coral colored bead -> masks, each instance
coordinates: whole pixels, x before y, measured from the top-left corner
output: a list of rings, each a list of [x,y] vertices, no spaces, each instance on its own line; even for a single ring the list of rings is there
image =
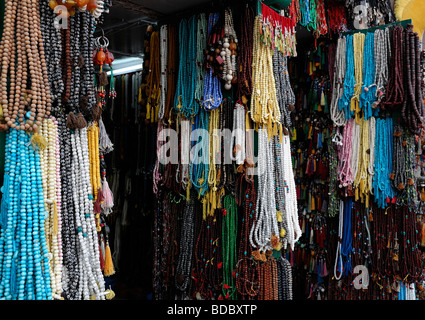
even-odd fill
[[[114,54],[113,56],[112,52],[108,51],[106,54],[105,63],[111,65],[114,60]]]
[[[102,64],[105,61],[106,57],[105,52],[104,54],[103,49],[100,49],[97,54],[96,57],[97,61]]]
[[[97,8],[97,1],[95,0],[89,0],[88,4],[87,5],[87,10],[91,11]]]

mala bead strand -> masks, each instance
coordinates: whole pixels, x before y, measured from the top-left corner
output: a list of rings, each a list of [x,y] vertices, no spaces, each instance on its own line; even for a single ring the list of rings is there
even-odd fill
[[[167,69],[168,47],[168,25],[162,25],[160,31],[160,61],[161,61],[160,65],[161,69],[160,80],[160,105],[158,113],[158,119],[159,121],[163,119],[164,115],[165,106],[167,93],[167,74],[168,70]]]
[[[291,87],[289,80],[289,75],[287,67],[287,58],[283,56],[283,54],[275,48],[273,56],[273,69],[276,86],[276,94],[279,105],[281,116],[281,122],[286,128],[290,128],[292,125],[292,123],[290,115],[291,109],[294,109],[295,100],[295,96]]]
[[[96,299],[104,300],[104,296],[99,294],[104,291],[104,282],[102,273],[100,269],[99,250],[95,219],[93,215],[93,203],[90,196],[92,191],[90,183],[89,166],[88,160],[89,154],[86,128],[82,129],[78,129],[72,136],[72,145],[74,157],[73,180],[77,185],[74,192],[74,197],[76,208],[76,230],[79,241],[80,255],[80,269],[82,273],[82,278],[80,278],[79,295],[83,299],[92,299],[92,295]]]
[[[74,214],[73,187],[71,183],[72,174],[71,161],[71,135],[65,124],[65,115],[62,114],[58,119],[60,160],[61,162],[60,168],[61,186],[61,207],[63,228],[61,233],[62,239],[63,275],[63,293],[65,298],[69,300],[75,300],[77,295],[77,290],[80,274],[78,268],[79,264],[77,250],[77,244],[75,222]]]
[[[203,61],[204,59],[204,52],[207,46],[207,21],[205,13],[200,13],[197,17],[197,25],[196,48],[196,69],[197,75],[196,82],[195,99],[198,104],[202,105],[203,101],[203,97],[204,87],[205,79],[204,81],[205,73]]]
[[[10,165],[5,166],[6,172],[2,201],[2,229],[0,238],[2,257],[0,292],[1,296],[6,299],[35,299],[39,300],[52,299],[49,265],[49,260],[46,242],[46,235],[44,230],[45,218],[40,163],[40,159],[37,150],[33,150],[30,144],[30,137],[21,130],[14,130],[8,133],[6,149],[10,151],[8,161]],[[32,195],[32,201],[27,201],[29,191]],[[16,215],[21,211],[20,218]],[[18,147],[20,148],[19,155],[17,153]],[[17,232],[16,241],[14,233]]]
[[[360,97],[363,84],[363,59],[365,40],[365,34],[361,33],[355,33],[353,36],[354,65],[355,80],[354,89],[354,93],[351,99],[351,112],[354,112],[356,123],[359,124],[360,122],[361,112]]]
[[[369,178],[368,177],[368,172],[370,156],[366,150],[370,150],[369,143],[369,122],[363,118],[360,120],[359,137],[358,143],[353,141],[353,146],[355,142],[359,147],[358,153],[356,154],[353,153],[353,157],[357,157],[358,161],[357,170],[353,183],[353,187],[355,190],[355,200],[366,204],[366,208],[369,207],[369,192],[371,187]]]
[[[244,299],[254,299],[258,293],[258,274],[252,256],[252,247],[249,240],[250,232],[253,224],[255,223],[256,201],[257,193],[253,181],[250,181],[247,186],[244,199],[244,208],[242,221],[240,242],[238,248],[238,255],[236,285],[239,295]]]
[[[176,266],[176,270],[175,285],[177,289],[181,292],[185,292],[188,287],[191,274],[192,266],[192,256],[193,252],[194,232],[195,196],[196,195],[192,194],[189,201],[186,205],[183,212],[182,225],[180,236],[179,247],[179,254]]]
[[[376,86],[376,97],[377,101],[372,105],[372,109],[378,107],[380,103],[384,98],[386,93],[385,90],[387,86],[389,74],[389,70],[390,46],[391,46],[390,41],[389,28],[385,28],[384,30],[377,29],[374,33],[374,46],[375,68],[375,78],[374,82]]]
[[[224,216],[223,219],[222,231],[223,261],[223,293],[226,299],[237,300],[237,291],[236,284],[234,283],[236,276],[237,250],[236,246],[237,244],[238,218],[238,214],[235,199],[233,195],[228,195],[224,198],[223,211]]]
[[[47,147],[40,151],[40,160],[42,171],[42,178],[46,212],[49,214],[48,219],[46,219],[46,232],[49,250],[49,255],[51,276],[53,297],[56,299],[61,299],[61,276],[62,262],[60,257],[58,236],[59,232],[60,208],[58,210],[57,187],[57,161],[56,157],[57,151],[57,144],[56,146],[57,134],[56,127],[53,119],[49,118],[44,120],[40,129],[40,133],[48,139]]]
[[[299,224],[298,209],[296,190],[296,188],[293,170],[292,171],[293,166],[291,154],[291,150],[290,139],[288,135],[283,135],[283,139],[282,146],[283,144],[282,152],[284,180],[284,185],[286,193],[285,196],[285,209],[287,217],[286,219],[288,227],[288,243],[291,249],[294,250],[296,241],[297,242],[302,234],[301,229]]]
[[[238,100],[246,106],[247,105],[252,92],[252,70],[253,48],[253,33],[254,15],[252,7],[247,5],[242,19],[240,37],[239,71],[238,82]]]
[[[223,44],[223,48],[220,54],[224,61],[223,66],[223,73],[222,77],[225,82],[224,89],[229,91],[232,87],[232,83],[237,83],[237,74],[236,65],[237,47],[238,41],[235,30],[233,24],[233,18],[232,11],[228,8],[226,8],[225,13],[224,33]]]
[[[339,108],[339,101],[343,94],[343,87],[345,75],[346,40],[345,36],[337,39],[336,57],[336,61],[334,69],[333,83],[332,88],[332,97],[330,111],[330,115],[333,122],[336,126],[344,126],[346,123],[346,121],[343,109]]]
[[[256,223],[251,230],[250,238],[251,240],[251,245],[259,250],[259,254],[263,257],[262,259],[264,262],[264,251],[272,249],[271,244],[272,236],[277,237],[279,233],[276,212],[275,192],[268,192],[273,188],[272,165],[271,163],[272,159],[270,144],[267,138],[267,134],[265,129],[261,129],[259,132],[259,148],[258,171],[258,194],[256,206]]]
[[[279,229],[279,236],[281,244],[276,245],[278,246],[273,249],[278,250],[283,245],[286,249],[287,245],[287,239],[288,221],[288,217],[286,213],[286,209],[285,205],[286,201],[285,188],[286,188],[283,173],[283,167],[282,163],[283,159],[283,155],[282,148],[283,148],[282,141],[280,141],[278,136],[273,137],[273,158],[276,159],[276,164],[274,167],[275,194],[276,204],[276,212]]]
[[[103,300],[106,298],[103,294],[105,291],[104,280],[101,268],[99,263],[100,259],[98,236],[97,223],[94,215],[90,214],[91,215],[85,214],[84,217],[88,235],[89,235],[90,243],[89,247],[91,251],[90,260],[96,284],[94,291],[96,295],[96,299]],[[89,155],[87,133],[87,129],[83,128],[81,132],[81,138],[82,152],[87,164]],[[86,185],[87,185],[86,189],[89,194],[90,190],[90,180],[89,167],[85,164],[83,173],[85,176]],[[84,199],[86,203],[86,207],[90,208],[90,212],[93,212],[93,203],[87,195]],[[100,186],[100,178],[99,178],[98,182]],[[97,293],[100,291],[101,294]],[[97,149],[98,151],[98,144]],[[100,177],[99,173],[98,176]]]
[[[281,120],[281,115],[278,102],[277,103],[275,80],[273,74],[273,67],[272,56],[273,52],[269,47],[262,44],[260,36],[262,16],[260,15],[255,18],[254,26],[253,47],[253,60],[252,83],[252,90],[253,94],[251,100],[250,112],[251,118],[256,124],[260,124],[267,125],[268,132],[270,138],[273,134],[273,126]]]

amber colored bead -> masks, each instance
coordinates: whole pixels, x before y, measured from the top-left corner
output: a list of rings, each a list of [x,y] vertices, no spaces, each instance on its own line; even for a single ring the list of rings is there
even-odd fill
[[[76,1],[72,0],[68,0],[67,3],[70,7],[71,5],[71,7],[76,5],[77,4]]]
[[[236,43],[232,42],[231,41],[229,48],[231,50],[236,50],[237,46]]]
[[[81,8],[85,6],[89,3],[89,0],[76,0],[76,5]]]
[[[97,61],[102,64],[105,60],[106,56],[104,52],[103,53],[103,49],[100,49],[97,54],[96,57]]]
[[[55,9],[58,4],[57,1],[53,0],[50,0],[49,3],[49,7],[53,10]]]
[[[68,9],[69,16],[74,16],[76,11],[75,8],[76,7],[71,7],[73,8]]]

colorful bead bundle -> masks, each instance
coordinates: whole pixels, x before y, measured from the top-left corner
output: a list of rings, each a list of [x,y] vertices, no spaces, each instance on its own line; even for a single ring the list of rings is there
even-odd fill
[[[2,106],[6,132],[5,168],[1,204],[1,286],[0,299],[26,300],[101,299],[114,295],[105,289],[105,282],[101,267],[101,261],[107,259],[100,256],[102,245],[94,214],[94,190],[108,191],[100,181],[100,140],[104,151],[114,149],[104,143],[104,137],[100,137],[98,124],[95,120],[96,133],[90,142],[93,159],[91,168],[89,161],[89,143],[87,139],[87,122],[92,123],[96,115],[91,113],[96,103],[93,82],[94,68],[91,64],[91,50],[95,21],[107,6],[103,1],[92,2],[98,8],[91,13],[83,12],[88,1],[67,2],[68,13],[72,13],[74,5],[83,9],[81,13],[67,16],[67,30],[56,28],[55,15],[48,6],[54,8],[63,2],[36,1],[32,24],[23,18],[29,8],[26,1],[18,7],[17,3],[11,1],[6,4],[5,27],[1,43],[2,83],[5,87]],[[111,212],[110,200],[105,211]],[[90,178],[90,169],[93,173],[93,187]],[[16,72],[23,75],[18,78]]]
[[[295,181],[292,172],[291,145],[289,130],[293,100],[286,58],[294,53],[293,25],[282,25],[282,41],[271,46],[264,44],[266,36],[262,28],[265,16],[259,15],[254,19],[252,6],[244,4],[245,24],[241,25],[242,37],[233,23],[235,9],[226,8],[219,12],[195,15],[178,23],[181,37],[178,46],[180,60],[173,106],[166,121],[161,121],[155,129],[161,140],[166,130],[172,129],[177,132],[178,145],[170,147],[179,159],[178,163],[162,163],[164,143],[156,143],[157,157],[153,172],[153,190],[156,196],[154,219],[156,227],[154,242],[154,292],[156,298],[163,299],[173,293],[179,298],[231,300],[244,299],[291,299],[292,272],[286,257],[286,250],[292,251],[301,234],[298,218]],[[178,202],[183,203],[183,214],[178,217],[176,242],[172,244],[167,232],[171,228],[169,210]],[[168,258],[161,248],[165,245],[169,256],[169,246],[178,244],[180,251],[173,262],[176,273],[170,274]],[[192,72],[188,71],[192,61],[200,61],[200,50],[204,55],[204,65]],[[192,96],[201,108],[195,109],[185,100]],[[275,23],[289,20],[273,13]],[[259,156],[258,162],[253,154],[258,140]],[[207,32],[205,41],[196,37]],[[273,58],[273,46],[276,46],[277,59]],[[263,7],[267,18],[273,14]],[[183,161],[190,151],[189,163]],[[167,92],[173,88],[167,80]],[[197,53],[192,50],[192,43],[196,44]],[[196,88],[195,95],[189,93],[191,89]],[[274,270],[272,277],[268,273],[268,269]],[[243,240],[237,237],[243,231]],[[281,109],[286,118],[281,119]],[[242,219],[243,229],[238,228]],[[161,234],[168,240],[161,241]],[[193,75],[196,85],[192,87]],[[203,81],[203,92],[199,91]],[[167,25],[169,31],[173,26]]]

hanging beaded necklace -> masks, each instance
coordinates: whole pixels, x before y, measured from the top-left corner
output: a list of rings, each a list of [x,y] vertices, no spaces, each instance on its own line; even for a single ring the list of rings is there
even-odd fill
[[[194,95],[196,90],[197,79],[196,62],[196,58],[197,30],[196,26],[197,24],[196,15],[190,17],[188,21],[184,19],[180,22],[179,29],[180,40],[179,43],[179,57],[186,57],[186,62],[184,59],[180,59],[179,73],[174,103],[176,112],[181,112],[182,115],[187,118],[191,118],[197,114],[199,110],[198,105],[195,101]]]
[[[420,70],[419,63],[420,65],[419,48],[419,40],[417,34],[414,34],[412,28],[414,27],[410,25],[405,29],[403,34],[404,38],[403,42],[404,46],[404,52],[406,57],[406,61],[405,65],[407,70],[405,79],[407,80],[404,85],[405,87],[404,92],[408,93],[403,102],[401,112],[403,120],[408,126],[412,133],[417,133],[423,127],[424,105],[420,88]]]
[[[52,300],[52,295],[48,252],[46,243],[44,207],[39,151],[33,149],[30,142],[30,137],[22,130],[11,129],[6,138],[6,155],[4,184],[2,188],[3,195],[1,203],[1,223],[2,227],[0,237],[1,262],[0,270],[1,274],[0,289],[0,296],[5,299],[36,300]],[[28,200],[28,194],[32,194],[32,201]]]
[[[279,104],[281,116],[281,121],[282,125],[289,129],[292,125],[290,114],[292,108],[294,108],[295,101],[295,97],[294,93],[290,84],[288,68],[287,67],[287,58],[283,56],[284,55],[275,48],[273,56],[273,69],[276,86],[276,92],[277,100]]]
[[[251,100],[250,112],[251,118],[256,124],[260,124],[267,125],[267,129],[270,137],[277,132],[277,128],[276,124],[280,121],[281,115],[278,102],[277,103],[275,80],[273,74],[272,51],[269,47],[262,44],[261,41],[261,22],[262,18],[259,14],[255,19],[254,25],[253,48],[253,63],[254,67],[252,73],[252,90],[253,94]]]
[[[343,93],[339,101],[339,106],[340,110],[344,110],[346,119],[350,119],[354,113],[349,105],[349,103],[354,94],[354,89],[355,81],[354,74],[355,76],[354,67],[353,42],[353,35],[346,35],[346,44],[345,48],[346,56],[345,79],[344,77]]]
[[[175,286],[179,291],[184,292],[187,290],[190,280],[192,272],[192,260],[194,236],[194,226],[195,204],[195,196],[193,193],[190,198],[190,201],[186,203],[183,213],[181,230],[179,242],[179,253],[177,261],[176,268]]]
[[[272,250],[271,241],[273,236],[277,237],[279,234],[276,212],[276,206],[275,193],[270,191],[273,187],[273,179],[272,175],[273,171],[272,157],[270,144],[268,140],[266,130],[260,129],[258,136],[258,144],[259,148],[258,155],[258,194],[256,206],[256,223],[251,230],[250,239],[251,245],[259,250],[259,254],[263,256],[262,260],[265,261],[264,252],[267,250]]]
[[[54,27],[52,21],[56,15],[50,8],[47,1],[40,2],[40,16],[42,28],[43,41],[45,50],[45,55],[51,94],[52,106],[51,114],[55,114],[60,110],[59,105],[61,96],[64,89],[64,84],[62,80],[62,75],[61,73],[62,69],[57,67],[60,63],[62,53],[61,30]]]
[[[369,141],[369,122],[362,118],[360,121],[360,130],[358,158],[358,166],[357,173],[354,180],[353,185],[355,189],[355,201],[360,201],[365,204],[367,209],[369,206],[369,195],[371,187],[368,172],[370,157],[368,150],[370,150]]]
[[[276,164],[274,167],[274,178],[275,190],[276,208],[277,212],[276,212],[279,229],[279,234],[280,240],[284,248],[288,247],[287,246],[287,234],[286,230],[288,230],[288,217],[285,211],[286,210],[285,205],[286,200],[285,193],[286,183],[285,178],[283,175],[283,165],[280,165],[284,159],[282,141],[278,139],[281,137],[275,136],[273,139],[273,155],[273,159],[276,159]],[[280,245],[274,249],[278,250]]]
[[[339,101],[343,94],[343,88],[345,76],[345,72],[346,42],[346,38],[342,37],[337,40],[336,56],[336,60],[334,69],[334,73],[332,89],[332,96],[330,110],[330,115],[334,125],[339,126],[345,126],[346,122],[344,111],[339,105]]]
[[[168,125],[171,125],[171,118],[170,120],[172,110],[174,110],[174,101],[176,86],[178,69],[177,62],[178,42],[178,35],[176,31],[177,27],[173,24],[169,24],[167,28],[168,30],[167,67],[167,91],[165,104],[164,109],[164,121],[168,121]]]
[[[385,89],[387,85],[389,72],[390,43],[389,28],[385,28],[384,30],[378,29],[374,32],[374,47],[375,69],[375,78],[374,82],[376,85],[376,97],[377,101],[373,107],[377,107],[385,95]]]
[[[57,183],[59,178],[58,161],[57,156],[59,152],[57,142],[58,142],[56,121],[54,118],[44,119],[40,128],[40,134],[47,137],[47,145],[45,149],[40,150],[40,161],[45,207],[48,217],[46,220],[46,226],[47,244],[49,252],[50,270],[50,275],[52,286],[53,299],[61,299],[62,287],[61,288],[62,266],[62,261],[59,244],[61,244],[61,228],[60,199],[58,198],[60,191],[57,187]]]
[[[94,299],[104,300],[105,298],[101,293],[105,292],[103,275],[100,266],[98,237],[96,227],[96,222],[93,213],[93,201],[92,187],[90,183],[89,155],[87,135],[87,128],[78,129],[71,136],[72,161],[71,165],[72,171],[72,182],[74,186],[73,191],[75,211],[75,229],[77,236],[79,248],[78,252],[80,265],[79,264],[80,274],[77,295],[77,299]]]
[[[363,84],[362,89],[359,100],[360,108],[364,110],[364,119],[367,120],[372,116],[372,106],[374,103],[376,95],[375,72],[374,45],[374,40],[375,38],[373,33],[367,33],[365,39],[364,49],[363,64]]]
[[[195,94],[195,99],[197,103],[202,105],[203,101],[204,81],[205,83],[204,76],[205,74],[203,60],[204,62],[204,51],[207,46],[207,23],[206,16],[203,12],[197,16],[197,25],[196,48],[196,66],[197,78]]]
[[[223,205],[223,215],[224,215],[222,223],[222,243],[223,265],[223,293],[226,299],[237,300],[237,292],[235,280],[237,275],[235,270],[237,261],[237,247],[236,249],[237,242],[238,220],[238,215],[235,198],[231,195],[224,196]]]
[[[384,99],[381,103],[381,106],[385,109],[398,109],[403,104],[404,98],[403,71],[404,66],[403,59],[403,49],[402,45],[403,31],[403,26],[398,25],[393,28],[392,35],[392,50],[391,54],[390,67],[391,65],[387,86],[385,92],[386,94]]]
[[[164,115],[166,101],[167,91],[167,79],[168,71],[167,67],[168,57],[168,25],[162,25],[160,29],[160,38],[159,42],[160,48],[160,66],[161,70],[160,77],[160,105],[158,113],[158,119],[159,121],[163,119]]]
[[[41,30],[39,3],[37,2],[34,9],[36,13],[32,25],[32,37],[26,37],[29,29],[29,21],[25,18],[29,12],[29,5],[25,3],[17,10],[18,4],[14,1],[9,1],[5,7],[5,25],[0,46],[2,66],[2,79],[0,85],[2,89],[2,98],[1,104],[4,118],[6,122],[4,128],[11,128],[24,129],[28,131],[37,131],[44,117],[50,115],[51,107],[50,89],[42,35]],[[28,62],[28,72],[24,69],[24,63]],[[9,78],[12,85],[8,88],[7,81]],[[27,88],[28,83],[31,83],[31,88]],[[16,39],[20,39],[15,47]],[[14,21],[17,21],[17,25],[16,30]],[[22,57],[16,60],[15,56]],[[29,119],[24,122],[25,117]],[[19,79],[15,76],[19,74]],[[10,77],[6,77],[9,73]]]
[[[256,204],[256,198],[257,196],[255,186],[253,181],[247,183],[247,184],[243,202],[244,207],[242,220],[240,241],[238,247],[238,258],[236,271],[237,275],[236,280],[236,285],[238,293],[242,299],[254,299],[258,292],[258,283],[257,285],[258,275],[256,270],[255,263],[252,258],[252,247],[249,242],[250,230],[255,222]],[[242,205],[240,198],[238,205]],[[244,176],[243,174],[240,179],[243,180]]]
[[[206,70],[203,93],[203,101],[202,105],[205,110],[212,110],[217,108],[221,105],[223,98],[221,88],[221,83],[219,78],[220,62],[222,60],[219,47],[219,42],[222,32],[222,27],[219,13],[212,13],[209,15],[208,26],[208,30],[207,47],[205,59],[206,66]]]
[[[246,106],[251,95],[252,75],[253,43],[253,32],[252,34],[254,19],[254,15],[252,7],[247,5],[243,15],[241,26],[240,37],[239,69],[238,82],[238,101],[242,102]]]
[[[385,119],[377,119],[375,144],[378,148],[375,151],[375,161],[374,166],[375,170],[375,174],[373,178],[373,188],[375,201],[379,207],[385,209],[389,202],[394,196],[394,191],[391,184],[390,175],[392,171],[393,134],[393,123],[392,118],[387,118]]]
[[[354,93],[351,99],[351,112],[354,112],[356,123],[359,124],[360,122],[361,112],[360,97],[362,89],[363,81],[363,59],[365,39],[365,34],[361,33],[355,33],[353,36],[354,65],[355,80],[354,89]]]
[[[224,20],[225,18],[224,27],[223,48],[220,54],[223,60],[222,78],[225,82],[224,89],[229,91],[232,87],[232,83],[237,83],[237,70],[236,65],[237,47],[238,41],[236,33],[233,24],[233,20],[232,11],[228,8],[226,8],[224,14]]]
[[[146,88],[147,102],[146,108],[147,108],[146,116],[146,120],[150,120],[150,122],[157,122],[158,118],[158,114],[160,105],[160,93],[161,77],[160,54],[160,39],[158,30],[151,33],[150,43],[150,47],[149,51],[150,55],[149,66],[149,73],[147,76],[147,84]]]
[[[58,118],[59,140],[59,145],[61,164],[60,168],[61,186],[60,185],[61,195],[62,231],[62,244],[63,266],[63,291],[64,297],[70,300],[74,300],[77,293],[77,286],[79,275],[77,266],[79,266],[77,250],[77,242],[75,228],[73,193],[73,187],[71,183],[71,152],[70,131],[66,127],[64,114],[63,114]]]
[[[190,171],[190,178],[191,184],[197,191],[200,196],[203,196],[208,190],[209,184],[208,186],[209,166],[208,162],[209,160],[209,145],[208,141],[200,140],[198,135],[198,142],[197,146],[201,145],[201,149],[195,148],[193,162],[192,160]],[[197,119],[198,125],[195,127],[205,130],[201,132],[207,132],[209,127],[209,115],[206,111],[202,109],[199,113]]]

